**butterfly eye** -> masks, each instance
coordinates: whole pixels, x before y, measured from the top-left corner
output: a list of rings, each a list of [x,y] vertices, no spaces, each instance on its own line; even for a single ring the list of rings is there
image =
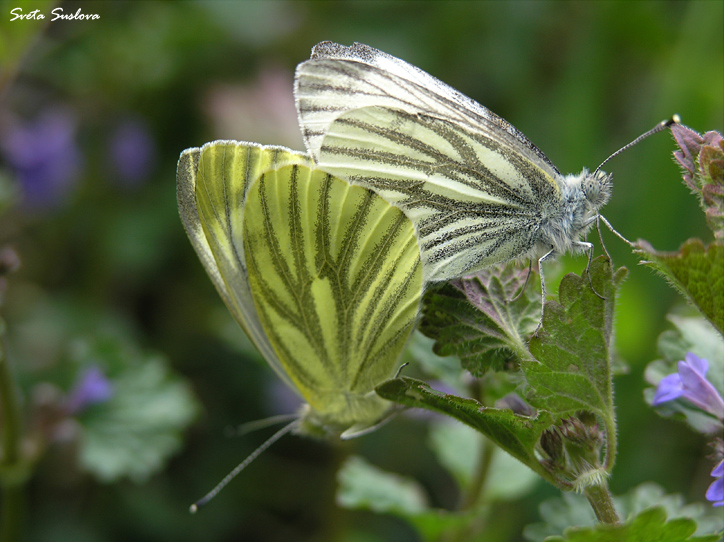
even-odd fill
[[[582,189],[586,198],[594,208],[598,209],[605,205],[610,199],[612,188],[612,175],[599,170],[591,174],[587,174],[584,179],[582,185]]]

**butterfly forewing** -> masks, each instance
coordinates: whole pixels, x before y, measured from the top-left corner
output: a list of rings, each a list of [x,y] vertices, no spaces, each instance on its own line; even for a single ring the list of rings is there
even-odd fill
[[[311,59],[298,65],[295,77],[295,95],[301,128],[309,151],[315,158],[329,127],[336,118],[348,111],[369,106],[381,106],[404,111],[432,115],[468,127],[485,137],[499,141],[518,153],[526,155],[549,175],[559,174],[557,169],[539,149],[511,124],[475,101],[443,82],[409,63],[366,45],[357,43],[349,47],[330,42],[322,42],[313,48]]]
[[[393,376],[397,368],[397,361],[417,318],[422,287],[422,274],[418,247],[412,224],[401,212],[367,189],[350,185],[321,171],[300,165],[285,167],[265,173],[249,192],[244,219],[244,244],[248,267],[249,282],[261,323],[285,370],[322,423],[344,428],[354,424],[371,425],[381,418],[388,405],[371,393],[376,385]]]
[[[555,207],[561,197],[556,178],[561,176],[540,151],[512,126],[480,105],[424,72],[396,58],[358,43],[349,48],[325,43],[314,48],[312,58],[297,68],[296,97],[300,120],[308,146],[318,166],[353,183],[372,189],[404,211],[417,227],[427,280],[445,280],[471,273],[490,264],[527,256],[534,245],[549,202]]]

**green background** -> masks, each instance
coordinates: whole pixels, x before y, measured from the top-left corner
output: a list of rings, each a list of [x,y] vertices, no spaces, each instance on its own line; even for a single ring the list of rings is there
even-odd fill
[[[28,428],[37,419],[37,391],[49,384],[64,393],[73,386],[72,345],[80,339],[111,334],[131,349],[160,354],[191,384],[201,408],[176,455],[146,481],[100,482],[77,466],[74,443],[46,433],[30,484],[25,521],[29,540],[416,540],[414,532],[399,520],[335,507],[335,469],[349,453],[360,453],[377,466],[418,478],[432,495],[435,507],[456,507],[455,484],[425,447],[425,421],[401,416],[373,435],[338,445],[287,437],[273,447],[196,517],[186,510],[267,437],[264,431],[229,440],[225,427],[295,409],[293,399],[249,346],[219,299],[187,240],[175,208],[175,167],[180,151],[216,139],[236,139],[303,149],[292,100],[293,71],[318,41],[363,42],[417,65],[488,107],[523,131],[564,174],[595,167],[608,155],[661,120],[678,112],[685,124],[700,132],[724,128],[724,4],[717,2],[324,2],[246,1],[152,2],[71,2],[60,4],[65,13],[98,13],[98,21],[50,21],[53,4],[0,1],[0,136],[6,141],[17,127],[60,109],[73,122],[71,147],[80,157],[75,172],[49,203],[32,205],[6,151],[0,167],[1,195],[13,194],[0,218],[0,244],[15,247],[23,266],[10,279],[2,310],[14,369],[21,386]],[[621,453],[610,485],[617,494],[650,479],[692,501],[701,501],[710,481],[705,440],[681,424],[657,418],[643,402],[643,367],[656,357],[656,336],[669,327],[664,316],[681,299],[650,271],[638,266],[624,243],[603,232],[614,261],[632,271],[620,294],[616,323],[617,350],[631,370],[614,381]],[[674,250],[689,237],[710,237],[698,205],[683,184],[672,158],[673,139],[659,134],[613,160],[606,169],[614,174],[614,194],[603,213],[626,238],[645,238],[660,250]],[[118,127],[129,121],[144,128],[151,152],[134,181],[123,180],[108,148]],[[491,540],[520,540],[522,525],[538,520],[537,504],[557,491],[541,483],[525,499],[496,508]],[[11,8],[46,13],[45,21],[9,21]],[[551,265],[551,285],[555,271],[583,269],[584,256]]]

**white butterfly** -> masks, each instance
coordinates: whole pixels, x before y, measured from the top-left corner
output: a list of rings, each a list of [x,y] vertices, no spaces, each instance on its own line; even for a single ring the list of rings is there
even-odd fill
[[[295,95],[300,123],[308,151],[321,169],[373,190],[405,212],[415,226],[419,238],[426,281],[441,281],[472,274],[488,265],[514,260],[538,258],[540,262],[567,251],[589,251],[589,264],[593,246],[581,239],[600,216],[598,210],[610,200],[612,176],[599,170],[563,176],[545,155],[516,128],[473,100],[416,67],[371,47],[357,43],[349,47],[324,41],[313,48],[311,59],[299,65],[296,72]]]

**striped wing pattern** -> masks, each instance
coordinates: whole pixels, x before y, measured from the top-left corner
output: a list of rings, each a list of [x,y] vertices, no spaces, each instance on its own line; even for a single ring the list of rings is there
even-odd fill
[[[300,122],[307,146],[318,166],[353,183],[372,189],[404,211],[417,227],[427,280],[445,280],[473,272],[492,263],[524,257],[532,250],[548,204],[554,207],[561,197],[557,183],[560,173],[524,135],[500,117],[430,75],[403,61],[361,44],[346,47],[326,42],[315,47],[311,59],[297,67],[295,93]]]
[[[192,244],[217,290],[232,314],[253,343],[280,377],[291,386],[291,382],[265,334],[255,309],[248,281],[248,275],[243,243],[243,221],[246,199],[250,187],[266,170],[288,164],[312,164],[306,155],[281,147],[266,147],[250,143],[227,141],[215,141],[198,148],[187,149],[181,155],[177,169],[177,198],[182,221]]]
[[[342,429],[354,424],[372,425],[383,417],[388,405],[373,393],[374,386],[393,376],[397,368],[397,360],[416,322],[422,290],[422,271],[414,228],[404,214],[367,189],[350,185],[321,171],[294,165],[268,172],[252,187],[246,207],[244,244],[254,301],[264,329],[295,386],[306,399],[321,424]]]
[[[311,405],[308,422],[338,431],[374,425],[386,412],[388,405],[371,392],[375,386],[394,374],[396,361],[416,322],[423,285],[420,258],[414,228],[405,215],[373,193],[314,169],[310,157],[286,148],[222,141],[184,151],[179,161],[177,176],[179,210],[190,240],[226,305],[260,352],[281,377]]]

